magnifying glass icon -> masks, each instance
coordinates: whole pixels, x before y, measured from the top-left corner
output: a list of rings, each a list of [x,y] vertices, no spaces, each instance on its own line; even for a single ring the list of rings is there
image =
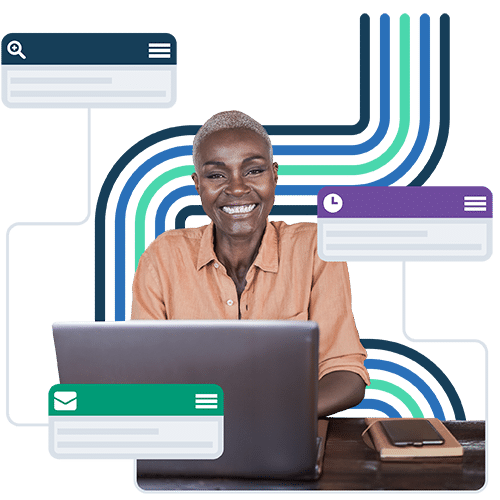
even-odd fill
[[[26,57],[22,52],[22,47],[21,43],[15,40],[12,40],[7,46],[7,50],[12,56],[19,55],[22,59],[26,59]]]

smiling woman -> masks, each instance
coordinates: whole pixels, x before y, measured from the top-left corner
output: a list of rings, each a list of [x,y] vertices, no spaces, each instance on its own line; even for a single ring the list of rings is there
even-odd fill
[[[349,279],[346,263],[325,262],[318,258],[316,224],[305,223],[288,225],[283,222],[268,222],[278,178],[278,164],[273,162],[272,145],[264,127],[248,116],[235,110],[216,114],[200,128],[193,145],[195,172],[192,177],[206,213],[213,222],[208,226],[168,231],[159,236],[144,253],[139,262],[133,285],[132,319],[287,319],[316,321],[320,329],[319,358],[319,391],[318,412],[321,417],[353,406],[362,400],[369,378],[363,362],[367,355],[360,342],[352,314]]]
[[[215,227],[215,252],[235,283],[239,299],[245,287],[247,273],[257,255],[266,226],[268,216],[274,203],[274,195],[278,177],[277,173],[278,165],[272,162],[272,155],[268,145],[260,135],[249,129],[226,129],[211,133],[198,147],[195,166],[196,171],[192,176],[197,190],[200,195],[205,213],[211,218]]]

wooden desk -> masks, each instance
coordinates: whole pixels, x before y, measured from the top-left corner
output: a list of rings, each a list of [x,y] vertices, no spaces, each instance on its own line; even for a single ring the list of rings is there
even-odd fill
[[[485,483],[485,421],[449,421],[444,423],[464,448],[464,457],[458,461],[452,461],[445,459],[438,463],[417,463],[383,462],[379,461],[376,452],[367,447],[360,437],[365,427],[364,419],[339,419],[335,418],[330,420],[325,451],[323,473],[318,481],[251,480],[226,478],[204,479],[188,478],[142,479],[138,480],[138,486],[145,490],[274,490],[459,490],[479,490]]]

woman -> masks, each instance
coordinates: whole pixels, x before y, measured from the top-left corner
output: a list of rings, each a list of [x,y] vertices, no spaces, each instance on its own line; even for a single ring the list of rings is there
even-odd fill
[[[237,111],[216,114],[202,126],[194,139],[193,152],[195,171],[192,176],[205,212],[213,222],[209,225],[199,228],[168,231],[157,238],[142,256],[135,276],[133,288],[132,319],[278,319],[315,320],[320,326],[318,415],[325,416],[356,405],[362,400],[369,378],[363,362],[367,354],[360,343],[352,314],[349,280],[346,263],[321,261],[317,254],[316,224],[305,223],[288,225],[283,222],[269,222],[268,217],[274,202],[274,195],[278,177],[278,164],[273,161],[271,142],[264,128],[249,116]]]

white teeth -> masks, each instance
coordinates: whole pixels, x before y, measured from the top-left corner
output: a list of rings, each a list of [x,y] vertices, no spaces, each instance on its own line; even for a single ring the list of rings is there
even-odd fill
[[[255,208],[256,204],[250,204],[252,205],[231,206],[223,206],[222,209],[225,213],[232,214],[248,213],[252,211]]]

